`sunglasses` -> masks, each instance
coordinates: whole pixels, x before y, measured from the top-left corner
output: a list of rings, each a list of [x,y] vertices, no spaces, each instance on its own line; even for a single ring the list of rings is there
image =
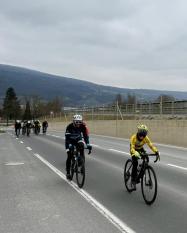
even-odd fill
[[[143,133],[139,133],[139,135],[138,133],[139,137],[146,137],[147,134]]]
[[[78,125],[82,124],[82,121],[74,121],[74,123]]]

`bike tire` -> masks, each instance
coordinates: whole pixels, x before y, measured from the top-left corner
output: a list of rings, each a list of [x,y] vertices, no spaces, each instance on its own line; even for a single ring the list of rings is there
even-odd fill
[[[20,130],[17,130],[16,133],[16,137],[19,138],[20,132]]]
[[[151,166],[147,166],[144,171],[143,178],[142,176],[141,183],[141,187],[143,198],[146,204],[149,205],[153,204],[154,200],[155,201],[157,194],[157,178],[154,170]],[[148,197],[150,192],[151,190],[152,192],[151,198]],[[148,194],[147,192],[146,188],[147,190],[148,188]]]
[[[27,129],[27,137],[31,136],[30,135],[30,129]]]
[[[75,170],[77,170],[77,165],[76,160],[75,162],[72,158],[70,170],[71,181],[73,178]]]
[[[83,187],[85,180],[85,163],[84,158],[81,158],[81,165],[79,166],[77,166],[76,173],[76,179],[78,187],[81,188]]]
[[[128,159],[125,164],[124,169],[124,180],[125,186],[128,192],[132,192],[133,191],[131,183],[131,179],[132,167],[132,160],[130,159]]]

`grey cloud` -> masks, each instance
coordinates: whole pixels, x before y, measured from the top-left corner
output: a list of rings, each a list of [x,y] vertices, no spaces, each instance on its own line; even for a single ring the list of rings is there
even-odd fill
[[[36,68],[42,71],[75,77],[104,84],[128,87],[172,89],[184,90],[187,83],[187,57],[186,53],[187,47],[186,41],[187,31],[185,26],[187,22],[187,16],[185,10],[187,4],[184,0],[164,1],[158,0],[152,1],[144,0],[126,1],[120,0],[116,1],[108,0],[99,1],[83,0],[60,1],[54,0],[49,1],[35,0],[31,1],[21,0],[7,1],[0,0],[0,62],[24,66],[32,68]]]

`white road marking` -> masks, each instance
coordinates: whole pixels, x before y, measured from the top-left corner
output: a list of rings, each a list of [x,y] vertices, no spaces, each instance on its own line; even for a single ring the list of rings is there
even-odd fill
[[[88,203],[89,203],[96,209],[106,218],[118,229],[121,231],[119,232],[128,233],[135,233],[128,225],[123,222],[116,216],[100,203],[97,200],[84,190],[83,189],[79,189],[75,183],[71,181],[72,182],[67,181],[66,176],[60,171],[46,160],[38,154],[34,154],[35,156],[36,157],[46,165],[59,176],[66,182],[74,189],[85,199],[86,199]]]
[[[22,144],[25,142],[21,141],[19,142]]]
[[[27,147],[26,147],[30,152],[32,149],[33,148]]]
[[[53,137],[58,138],[63,138],[57,135],[52,135]]]
[[[7,162],[9,163],[5,163],[5,165],[10,166],[23,165],[25,163],[21,162]]]
[[[108,150],[120,153],[128,155],[129,155],[131,154],[123,151],[121,151],[114,149],[110,148],[112,149],[108,149]]]
[[[187,168],[179,166],[172,164],[166,164],[169,166],[173,167],[184,170],[187,170]]]
[[[51,134],[47,134],[48,136],[52,136],[52,137],[65,139],[65,137],[63,137],[56,135]]]
[[[99,148],[100,146],[99,145],[91,144],[92,146],[97,147]]]
[[[159,146],[163,146],[164,147],[177,149],[182,150],[187,150],[187,148],[186,147],[182,147],[173,145],[165,144],[157,143],[155,142],[154,144]]]
[[[119,140],[129,141],[129,139],[118,137],[110,136],[95,134],[91,134],[89,135],[97,136],[101,137],[114,139]]]

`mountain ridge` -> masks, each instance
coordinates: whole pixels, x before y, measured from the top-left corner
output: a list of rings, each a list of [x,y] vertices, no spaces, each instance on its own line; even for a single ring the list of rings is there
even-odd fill
[[[7,88],[11,86],[15,89],[17,96],[31,96],[36,95],[41,97],[46,100],[52,99],[57,96],[63,97],[64,103],[67,106],[94,105],[98,105],[110,103],[115,99],[116,95],[120,93],[124,97],[129,94],[133,94],[137,95],[140,99],[145,100],[153,100],[157,98],[161,94],[171,95],[180,100],[187,99],[187,92],[173,91],[162,90],[142,89],[137,89],[123,88],[101,85],[90,82],[72,78],[56,75],[51,74],[22,67],[13,66],[4,64],[0,64],[0,97],[2,98],[5,94]]]

